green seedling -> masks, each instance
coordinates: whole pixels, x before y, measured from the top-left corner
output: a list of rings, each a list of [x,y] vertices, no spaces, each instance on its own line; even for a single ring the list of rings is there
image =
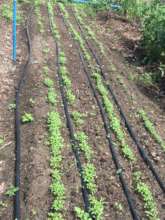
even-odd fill
[[[47,76],[49,71],[49,68],[46,66],[44,66],[43,69],[45,75]]]
[[[8,107],[9,111],[12,111],[16,109],[16,104],[15,103],[11,103],[11,105],[10,103]]]
[[[57,99],[55,91],[53,88],[49,88],[47,97],[48,103],[49,103],[53,105],[56,103],[56,99]]]
[[[31,113],[26,113],[26,111],[24,115],[23,115],[21,119],[22,123],[29,123],[34,121],[34,119]]]
[[[93,164],[91,163],[87,163],[85,167],[84,168],[83,172],[84,174],[84,178],[87,185],[88,191],[89,189],[91,194],[92,194],[96,193],[96,185],[95,180],[96,174],[96,170]]]
[[[153,75],[154,74],[150,73],[147,72],[139,76],[139,81],[145,85],[146,86],[153,86],[154,84],[154,80]]]
[[[37,212],[35,209],[32,209],[31,211],[33,216],[36,216]]]
[[[115,202],[114,207],[117,212],[121,212],[121,214],[124,210],[123,205],[119,202]]]
[[[103,199],[97,200],[94,196],[90,196],[89,200],[90,200],[91,205],[90,212],[92,214],[93,218],[97,220],[101,220],[103,216],[104,210],[104,203]]]
[[[82,125],[84,122],[84,118],[83,120],[84,114],[80,113],[81,112],[74,111],[74,113],[73,111],[71,115],[73,119],[75,124],[78,125]]]
[[[59,63],[62,65],[66,64],[66,58],[64,52],[60,52],[59,57]]]
[[[66,94],[67,92],[67,99],[70,104],[73,104],[75,102],[76,98],[74,94],[73,94],[71,90],[67,90]]]
[[[88,136],[83,132],[77,132],[75,136],[75,137],[79,144],[80,150],[84,153],[85,157],[88,161],[91,161],[92,156],[93,152],[92,153],[91,147],[88,143]]]
[[[34,106],[35,102],[34,98],[30,98],[29,101],[29,102],[32,108]]]
[[[116,172],[117,175],[121,175],[123,171],[122,169],[118,169]]]
[[[0,202],[0,208],[7,208],[7,204],[5,202],[1,201]]]
[[[77,217],[81,220],[92,220],[89,215],[89,213],[85,212],[85,211],[78,207],[75,207],[75,212]]]
[[[48,54],[50,50],[49,48],[44,48],[43,51],[44,54]]]
[[[6,191],[5,195],[10,196],[8,197],[13,197],[19,189],[20,188],[12,186]]]
[[[0,136],[0,145],[4,144],[4,138]]]
[[[53,80],[48,77],[46,78],[45,78],[43,83],[45,83],[43,84],[49,88],[53,87],[54,83]]]

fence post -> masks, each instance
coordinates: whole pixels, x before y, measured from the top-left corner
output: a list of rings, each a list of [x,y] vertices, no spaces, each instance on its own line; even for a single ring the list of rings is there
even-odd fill
[[[13,0],[13,61],[16,61],[16,57],[17,53],[16,55],[17,43],[17,0]]]

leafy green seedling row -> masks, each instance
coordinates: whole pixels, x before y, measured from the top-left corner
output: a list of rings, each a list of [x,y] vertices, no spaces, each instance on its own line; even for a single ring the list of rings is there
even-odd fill
[[[96,82],[96,85],[99,92],[102,97],[102,98],[106,112],[107,112],[109,120],[110,120],[110,126],[113,131],[115,134],[117,139],[120,144],[122,151],[123,155],[129,160],[134,161],[136,160],[135,156],[132,150],[128,145],[126,142],[126,139],[125,134],[121,126],[121,124],[120,120],[117,116],[114,110],[114,109],[113,105],[108,97],[109,95],[109,93],[105,86],[103,85],[102,80],[100,74],[96,73],[93,76]]]
[[[76,138],[79,143],[79,147],[80,149],[84,154],[86,161],[86,162],[83,167],[83,176],[90,194],[90,212],[95,219],[100,220],[102,216],[103,212],[103,204],[102,200],[98,201],[95,195],[97,188],[95,181],[96,175],[96,171],[94,166],[91,161],[92,156],[92,152],[91,147],[88,143],[88,138],[85,134],[84,132],[80,132],[76,134]],[[75,97],[71,90],[72,86],[72,83],[69,77],[69,74],[66,67],[67,59],[64,52],[62,50],[59,54],[60,73],[62,77],[63,83],[64,87],[65,86],[67,98],[69,103],[73,104],[75,100]],[[85,218],[90,219],[89,214],[85,212],[80,208],[76,207],[75,210],[79,218],[83,219]],[[76,121],[82,122],[81,118],[80,113],[75,113],[72,115]],[[56,28],[56,32],[58,33],[58,39],[56,38],[57,41],[59,38],[60,36],[57,29]]]
[[[63,142],[62,133],[61,135],[62,124],[60,116],[58,112],[53,111],[48,113],[48,121],[49,137],[49,141],[51,148],[51,157],[50,161],[51,171],[52,182],[50,187],[52,195],[53,195],[53,200],[51,208],[51,210],[48,215],[51,220],[57,219],[61,219],[62,220],[63,218],[61,213],[63,212],[65,201],[65,187],[62,181],[62,176],[61,169],[62,159],[61,152],[64,146]]]
[[[43,82],[43,83],[47,88],[48,86],[47,101],[47,102],[51,104],[51,105],[55,105],[56,103],[56,95],[55,90],[53,86],[54,85],[53,80],[48,77],[46,77]]]
[[[82,13],[82,9],[80,14],[80,11],[76,8],[78,7],[74,7],[76,17],[81,25],[84,27],[87,32],[88,36],[96,43],[99,48],[101,53],[104,55],[105,53],[103,45],[100,41],[98,41],[95,35],[95,34],[88,25],[85,24],[83,18],[81,17]]]
[[[50,211],[48,214],[48,219],[51,220],[62,220],[64,219],[63,215],[66,198],[65,194],[66,190],[62,179],[63,174],[61,169],[63,157],[62,159],[62,150],[64,147],[64,141],[62,135],[62,122],[60,116],[60,114],[56,111],[50,111],[48,114],[47,125],[48,123],[49,139],[49,144],[51,148],[51,156],[50,160],[51,174],[51,183],[50,188],[53,198],[53,199]],[[49,73],[49,69],[46,65],[43,70],[46,76],[46,77],[43,82],[44,85],[48,88],[47,99],[48,103],[52,105],[55,109],[56,107],[57,99],[57,95],[54,88],[54,83],[52,79],[48,77]],[[37,6],[40,2],[38,1]],[[43,51],[45,53],[46,53],[46,49],[45,52]]]
[[[53,200],[50,212],[48,214],[48,219],[52,220],[56,219],[60,219],[60,220],[64,219],[62,214],[64,209],[65,201],[65,187],[62,180],[62,175],[61,169],[62,161],[62,157],[61,153],[64,146],[64,141],[62,135],[62,123],[59,112],[54,111],[50,111],[48,114],[48,120],[47,120],[49,135],[49,142],[51,149],[50,168],[51,166],[51,177],[52,179],[50,188],[53,196]],[[47,97],[48,103],[52,105],[56,108],[57,95],[56,95],[54,87],[54,83],[52,79],[51,80],[48,76],[44,79],[43,83],[47,88],[48,86],[48,93]],[[47,72],[47,76],[49,70],[50,69],[46,68]]]
[[[93,163],[92,162],[93,154],[92,147],[89,145],[88,140],[88,136],[83,132],[78,132],[76,135],[76,140],[78,141],[80,150],[82,151],[86,160],[86,164],[83,167],[83,174],[85,182],[86,182],[87,188],[89,192],[90,208],[90,212],[93,218],[97,220],[101,220],[103,218],[104,208],[104,204],[102,199],[98,200],[96,194],[96,193],[98,189],[96,183],[96,169]],[[84,214],[86,217],[87,213],[81,211],[83,210],[79,209],[81,208],[76,208],[75,210],[77,214],[77,215],[80,219],[85,219]],[[88,216],[87,215],[86,219],[90,220],[90,217]],[[84,213],[83,218],[80,214]]]
[[[45,32],[44,31],[44,29],[42,19],[40,12],[40,8],[41,2],[40,0],[35,0],[34,2],[36,17],[37,15],[37,20],[40,32],[41,33]]]
[[[165,143],[161,137],[157,132],[155,127],[151,120],[149,118],[144,110],[140,110],[139,113],[140,118],[141,118],[144,123],[144,125],[146,129],[155,140],[159,145],[160,143],[160,145],[165,152]]]
[[[66,66],[67,60],[64,52],[62,51],[60,51],[59,54],[59,59],[58,61],[60,66],[59,71],[61,75],[63,83],[64,84],[67,97],[68,102],[71,104],[73,104],[75,101],[75,95],[73,94],[72,87],[72,83],[68,76],[69,74]],[[60,38],[60,35],[54,21],[54,19],[53,4],[50,2],[48,2],[48,9],[51,16],[50,17],[52,25],[54,39],[55,38],[58,42]]]
[[[91,27],[85,23],[83,18],[82,17],[82,16],[85,17],[85,15],[81,9],[80,13],[77,7],[75,7],[76,17],[81,25],[82,27],[83,25],[85,32],[86,30],[86,35],[85,33],[86,38],[90,37],[92,41],[95,42],[95,43],[99,49],[101,53],[110,65],[111,70],[112,72],[116,72],[117,70],[115,65],[108,59],[107,58],[108,56],[106,55],[105,48],[101,41],[99,41],[96,37],[96,35],[94,31],[92,31]]]
[[[135,157],[131,149],[126,143],[125,139],[125,135],[121,127],[120,122],[120,121],[115,114],[114,110],[113,105],[110,101],[108,97],[108,92],[106,88],[104,86],[102,82],[102,80],[99,73],[95,73],[93,66],[89,65],[91,66],[94,78],[96,80],[97,88],[102,97],[106,111],[107,111],[111,123],[111,127],[113,130],[122,148],[122,152],[124,156],[130,160],[134,161],[135,159]],[[67,20],[67,21],[74,36],[77,41],[78,41],[81,48],[87,61],[89,62],[91,59],[90,55],[86,49],[84,45],[84,41],[82,39],[80,34],[78,33],[77,32],[69,22],[68,19]],[[64,14],[65,18],[69,18],[68,17],[68,14],[63,4],[59,4],[61,9]]]
[[[80,33],[79,35],[73,27],[73,26],[69,21],[69,16],[63,4],[59,3],[60,7],[62,11],[66,22],[68,23],[70,31],[72,31],[73,34],[75,39],[79,42],[80,47],[82,50],[84,54],[84,56],[92,70],[93,76],[96,82],[97,89],[101,96],[104,104],[105,109],[108,115],[108,117],[111,123],[111,127],[115,134],[121,146],[122,150],[122,152],[127,159],[131,161],[135,164],[136,158],[133,152],[130,147],[126,144],[124,131],[122,130],[120,121],[116,115],[114,109],[113,105],[109,99],[109,97],[108,99],[109,94],[107,89],[102,82],[102,79],[100,74],[98,70],[96,72],[94,67],[89,63],[91,59],[90,55],[86,49],[85,46],[83,39],[82,39]],[[134,190],[136,190],[143,200],[144,204],[145,213],[152,213],[152,208],[147,205],[147,201],[143,198],[142,193],[141,193],[134,188]],[[146,196],[148,197],[153,194],[147,185],[148,189],[146,192]],[[155,206],[154,198],[151,203],[154,203],[153,206],[154,206],[156,210],[158,208]]]
[[[148,219],[151,220],[159,220],[157,208],[154,198],[150,189],[146,183],[142,180],[142,173],[138,171],[133,173],[133,181],[136,190],[143,200],[145,204],[145,213]]]

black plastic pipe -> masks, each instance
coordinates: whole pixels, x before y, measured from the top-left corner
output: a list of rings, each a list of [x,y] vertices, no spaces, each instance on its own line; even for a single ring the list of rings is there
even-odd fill
[[[30,16],[29,16],[27,20],[26,29],[27,44],[28,50],[28,58],[23,68],[20,80],[18,84],[18,86],[16,90],[16,94],[15,97],[16,101],[15,120],[15,146],[16,144],[15,151],[15,187],[19,189],[18,190],[15,195],[14,200],[14,220],[19,220],[21,219],[20,202],[20,179],[21,171],[20,173],[21,155],[21,131],[20,127],[21,127],[20,117],[20,113],[19,109],[20,105],[20,94],[21,94],[24,83],[24,79],[27,73],[27,69],[30,61],[31,55],[31,42],[29,30],[29,22]],[[29,15],[32,15],[31,14],[32,10],[31,8]]]

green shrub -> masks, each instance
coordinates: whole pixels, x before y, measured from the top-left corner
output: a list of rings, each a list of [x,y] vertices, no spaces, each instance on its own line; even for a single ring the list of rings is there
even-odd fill
[[[143,33],[143,35],[142,44],[146,52],[147,57],[152,61],[154,61],[160,59],[162,60],[165,56],[165,6],[159,4],[154,7],[152,7],[144,18],[142,31]]]

